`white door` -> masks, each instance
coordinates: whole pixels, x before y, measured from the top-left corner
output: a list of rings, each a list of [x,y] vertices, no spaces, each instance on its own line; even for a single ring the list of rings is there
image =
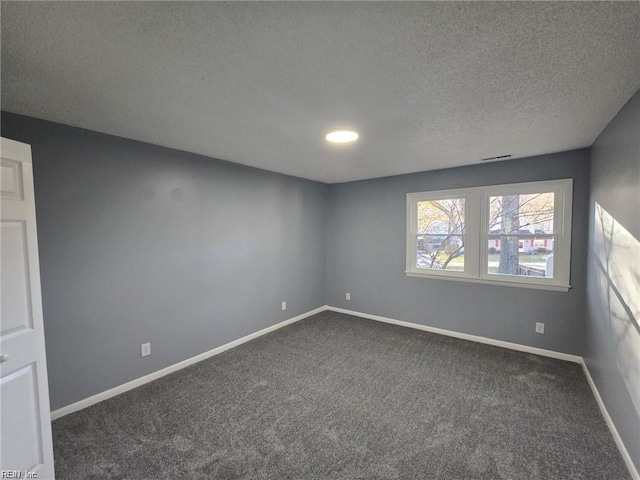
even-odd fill
[[[0,142],[0,179],[1,183],[0,204],[0,271],[0,429],[1,433],[0,454],[0,467],[2,471],[20,471],[24,478],[54,479],[54,467],[44,337],[32,167],[30,145],[2,138]]]

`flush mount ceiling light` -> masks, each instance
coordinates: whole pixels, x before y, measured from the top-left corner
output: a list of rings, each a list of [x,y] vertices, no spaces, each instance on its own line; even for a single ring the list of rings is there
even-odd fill
[[[325,137],[327,141],[334,143],[348,143],[356,140],[360,137],[357,132],[344,130],[338,131],[333,131],[329,133]]]

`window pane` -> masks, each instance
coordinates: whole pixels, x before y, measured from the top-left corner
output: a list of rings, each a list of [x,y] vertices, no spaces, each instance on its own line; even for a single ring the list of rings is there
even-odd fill
[[[490,211],[489,234],[553,234],[554,216],[554,192],[547,192],[524,195],[506,195],[490,197]]]
[[[427,269],[443,269],[449,271],[464,271],[464,236],[458,235],[418,235],[416,245],[416,268]]]
[[[464,222],[465,214],[465,201],[462,197],[458,199],[445,199],[434,201],[419,201],[417,210],[418,216],[418,234],[443,235],[461,234],[465,233],[465,226]]]
[[[488,243],[488,273],[493,274],[553,278],[553,251],[554,235],[526,236],[508,236],[490,235]]]

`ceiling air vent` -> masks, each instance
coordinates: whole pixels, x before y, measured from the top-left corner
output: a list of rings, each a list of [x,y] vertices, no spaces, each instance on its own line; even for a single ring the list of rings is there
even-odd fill
[[[509,155],[504,155],[491,157],[485,158],[480,161],[485,161],[498,160],[508,158],[512,156],[511,154],[507,154]]]

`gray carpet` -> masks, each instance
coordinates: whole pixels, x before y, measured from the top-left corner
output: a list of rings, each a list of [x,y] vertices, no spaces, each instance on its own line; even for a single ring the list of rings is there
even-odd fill
[[[323,312],[144,386],[53,422],[57,479],[370,479],[484,479],[535,480],[588,479],[601,480],[630,478],[579,365],[329,312]]]

